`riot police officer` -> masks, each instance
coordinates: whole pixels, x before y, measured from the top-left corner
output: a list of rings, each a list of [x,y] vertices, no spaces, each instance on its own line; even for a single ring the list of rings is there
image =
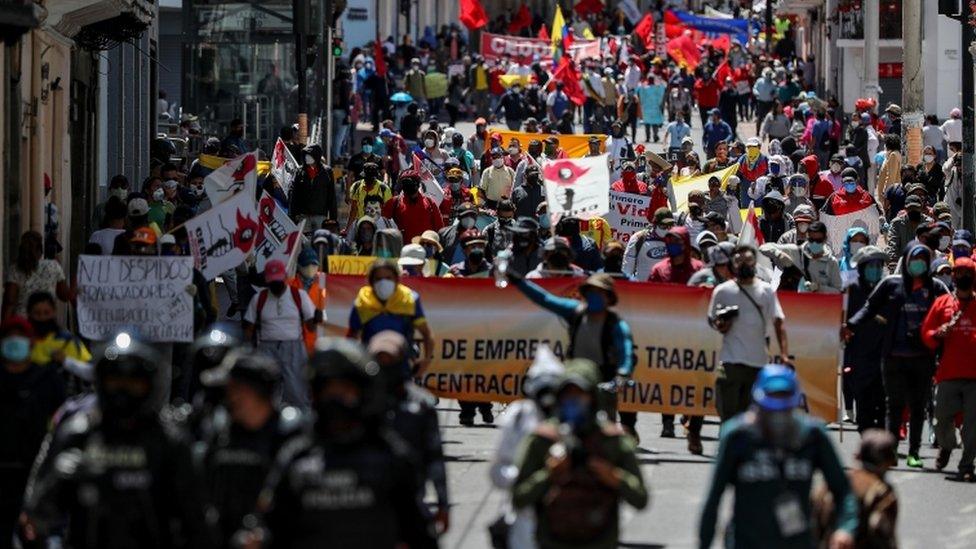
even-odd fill
[[[401,333],[389,330],[379,333],[370,340],[368,351],[379,366],[388,406],[387,414],[394,432],[410,446],[420,466],[420,498],[424,493],[427,482],[433,484],[437,497],[437,511],[435,517],[438,533],[445,533],[449,527],[449,507],[446,472],[435,397],[412,382],[408,360],[408,343]]]
[[[221,365],[231,350],[239,348],[242,343],[239,335],[240,329],[227,325],[215,325],[195,340],[189,351],[191,371],[188,393],[190,401],[186,402],[179,400],[164,410],[164,416],[173,422],[183,424],[194,441],[200,441],[207,437],[214,429],[211,423],[215,416],[215,411],[220,405],[224,397],[224,384],[203,384],[201,380]]]
[[[63,531],[66,546],[77,548],[164,548],[211,547],[214,541],[211,530],[204,518],[204,502],[188,445],[175,428],[161,419],[157,409],[158,397],[165,389],[156,355],[151,348],[121,333],[96,354],[95,379],[97,406],[78,412],[60,426],[52,441],[48,467],[43,467],[31,483],[25,502],[24,538],[40,542]]]
[[[273,404],[279,388],[281,375],[276,362],[268,356],[245,352],[232,353],[221,367],[204,373],[201,381],[208,387],[224,387],[225,405],[214,410],[214,416],[202,456],[201,468],[205,475],[210,504],[216,512],[222,544],[228,546],[233,535],[240,528],[243,518],[254,510],[259,493],[278,452],[285,443],[303,432],[303,418],[297,409],[289,407],[280,409]]]
[[[338,339],[321,342],[309,365],[313,408],[316,414],[313,434],[284,447],[259,499],[257,516],[245,518],[245,525],[254,525],[243,541],[247,546],[266,545],[291,548],[348,547],[389,549],[404,543],[411,548],[436,547],[436,542],[418,496],[417,472],[404,443],[383,429],[384,404],[378,379],[379,368],[356,342]]]

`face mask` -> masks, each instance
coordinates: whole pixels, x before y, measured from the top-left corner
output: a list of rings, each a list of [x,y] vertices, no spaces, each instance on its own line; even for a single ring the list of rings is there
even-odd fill
[[[857,183],[852,181],[853,182],[844,182],[844,188],[846,192],[850,194],[855,192],[857,188]]]
[[[460,219],[460,223],[461,227],[465,229],[469,229],[475,226],[476,221],[473,217],[467,216]]]
[[[192,186],[193,194],[198,197],[203,196],[205,193],[205,188],[202,186]]]
[[[484,253],[485,253],[483,248],[474,248],[469,252],[468,257],[471,262],[475,264],[480,264],[484,259]]]
[[[500,158],[497,158],[492,161],[492,165],[496,168],[500,168],[504,166],[504,160]]]
[[[8,336],[1,341],[0,346],[0,352],[5,360],[12,362],[22,362],[26,360],[30,353],[30,341],[27,337],[21,336]]]
[[[739,266],[736,270],[736,274],[738,278],[746,280],[751,279],[755,276],[755,265],[744,264]]]
[[[851,256],[852,256],[866,245],[867,244],[865,244],[861,242],[851,242],[850,245],[850,250]]]
[[[655,227],[654,229],[654,233],[657,237],[662,238],[667,234],[668,229],[667,229],[663,227]]]
[[[561,422],[568,424],[574,428],[582,426],[586,421],[589,411],[589,407],[581,398],[566,398],[561,401],[559,405],[558,416]]]
[[[305,155],[305,164],[308,165],[313,165],[315,162],[315,158],[310,155]]]
[[[432,139],[424,139],[424,144],[426,148],[433,148],[435,145],[435,141]]]
[[[450,181],[450,188],[453,193],[457,193],[460,191],[460,187],[461,187],[460,181]]]
[[[823,242],[817,242],[809,241],[807,244],[809,250],[812,255],[817,256],[823,254],[825,246]]]
[[[389,279],[377,280],[373,285],[373,289],[376,295],[379,299],[384,301],[390,298],[393,294],[396,287],[396,281]]]
[[[516,147],[509,147],[508,149],[508,153],[511,155],[516,155],[519,153],[519,149]]]
[[[856,120],[853,120],[851,123],[851,127],[853,128],[857,128],[860,124],[860,122]]]
[[[128,194],[128,190],[121,188],[115,188],[110,191],[110,195],[118,198],[123,201],[127,198]]]
[[[513,223],[514,219],[512,218],[503,218],[499,217],[498,219],[499,225],[504,226],[509,226]]]
[[[938,249],[941,251],[946,251],[951,244],[951,238],[948,236],[942,236],[939,240]]]
[[[839,163],[831,163],[830,168],[831,173],[835,174],[840,173],[843,168],[843,165]]]
[[[163,189],[156,189],[153,193],[152,197],[154,201],[162,201],[164,198],[165,194]]]
[[[666,250],[668,255],[673,258],[682,255],[683,251],[683,245],[679,243],[671,243],[666,245]]]
[[[883,274],[882,265],[868,265],[864,270],[864,277],[867,282],[872,285],[876,284],[877,282],[881,280]]]
[[[586,293],[585,297],[587,305],[587,311],[593,313],[599,313],[605,311],[607,305],[605,297],[600,292],[592,290]]]
[[[363,145],[362,148],[362,152],[365,154],[371,154],[373,150],[373,149],[372,145]]]
[[[923,161],[926,163],[930,163],[934,162],[935,158],[933,155],[923,155]]]
[[[959,275],[954,278],[953,281],[956,288],[963,291],[969,291],[973,289],[974,283],[974,277],[971,275]]]
[[[546,214],[542,214],[538,219],[539,225],[541,229],[551,229],[551,222],[550,217]]]
[[[311,279],[317,274],[318,270],[318,266],[313,264],[314,265],[309,265],[301,268],[301,272],[302,276],[306,279]]]
[[[284,292],[285,288],[285,283],[282,281],[275,281],[268,284],[268,287],[271,292],[276,295],[280,295]]]
[[[810,224],[806,222],[801,222],[796,224],[797,232],[806,234]]]
[[[419,186],[417,182],[412,181],[408,181],[403,183],[402,188],[404,193],[408,196],[413,196],[417,194],[419,190]]]
[[[908,273],[913,277],[919,277],[928,272],[929,266],[927,260],[913,260],[909,262],[907,269]]]
[[[758,158],[760,154],[760,149],[756,147],[748,147],[746,150],[746,158],[750,163],[754,163]]]
[[[913,222],[919,222],[922,217],[921,211],[913,210],[909,210],[907,214],[908,219]]]

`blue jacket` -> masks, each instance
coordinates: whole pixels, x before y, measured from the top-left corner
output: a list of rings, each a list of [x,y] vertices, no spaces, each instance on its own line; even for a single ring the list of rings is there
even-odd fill
[[[721,120],[717,123],[710,121],[704,126],[703,135],[703,139],[706,151],[710,157],[713,154],[715,147],[719,142],[731,140],[734,135],[729,125],[725,121]]]

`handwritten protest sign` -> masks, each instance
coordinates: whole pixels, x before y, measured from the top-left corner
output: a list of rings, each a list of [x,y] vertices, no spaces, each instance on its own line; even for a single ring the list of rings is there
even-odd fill
[[[246,192],[238,192],[230,198],[209,210],[187,221],[184,226],[188,235],[190,249],[196,266],[207,280],[211,280],[223,272],[238,266],[252,249],[259,225],[254,198]]]
[[[584,219],[601,216],[609,211],[609,169],[607,163],[607,154],[594,157],[563,159],[545,162],[542,167],[549,212],[554,218],[573,217]]]
[[[128,331],[147,341],[162,342],[190,342],[193,338],[193,299],[186,289],[192,283],[193,271],[192,259],[187,257],[141,256],[97,256],[81,255],[78,264],[78,317],[81,336],[100,342],[109,339],[121,331]]]
[[[610,191],[610,211],[606,217],[611,227],[612,238],[625,244],[634,233],[644,228],[648,225],[647,211],[650,206],[650,197],[635,194]]]

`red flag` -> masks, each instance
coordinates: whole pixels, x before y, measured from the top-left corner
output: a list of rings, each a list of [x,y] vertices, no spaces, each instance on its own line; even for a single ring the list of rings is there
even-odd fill
[[[574,42],[573,33],[571,29],[568,25],[563,27],[561,46],[563,52],[568,53],[570,48]]]
[[[692,70],[696,68],[700,61],[700,53],[696,44],[693,40],[690,33],[685,33],[678,37],[668,41],[666,51],[679,65],[683,65]]]
[[[547,29],[546,25],[543,23],[538,33],[537,37],[542,40],[549,42],[552,40]]]
[[[470,30],[476,30],[486,25],[489,20],[483,6],[479,0],[460,0],[460,11],[459,20]]]
[[[563,82],[563,90],[574,104],[582,106],[585,101],[585,95],[580,84],[580,76],[574,64],[569,58],[569,56],[564,56],[560,59],[559,66],[553,74],[552,82]]]
[[[727,54],[731,46],[730,38],[728,34],[722,34],[721,36],[713,40],[712,41],[712,47],[715,49],[720,49]]]
[[[589,14],[600,14],[604,9],[604,4],[599,0],[580,0],[573,9],[582,17],[584,17]]]
[[[517,13],[508,26],[508,32],[513,35],[518,34],[523,29],[531,26],[532,20],[532,16],[527,6],[524,2]]]
[[[640,38],[644,44],[647,50],[652,50],[654,43],[654,21],[651,13],[646,13],[642,19],[637,24],[634,28],[634,34]]]
[[[385,53],[381,42],[377,36],[374,46],[374,62],[376,74],[382,77],[385,77],[387,73],[387,67],[385,59]]]

